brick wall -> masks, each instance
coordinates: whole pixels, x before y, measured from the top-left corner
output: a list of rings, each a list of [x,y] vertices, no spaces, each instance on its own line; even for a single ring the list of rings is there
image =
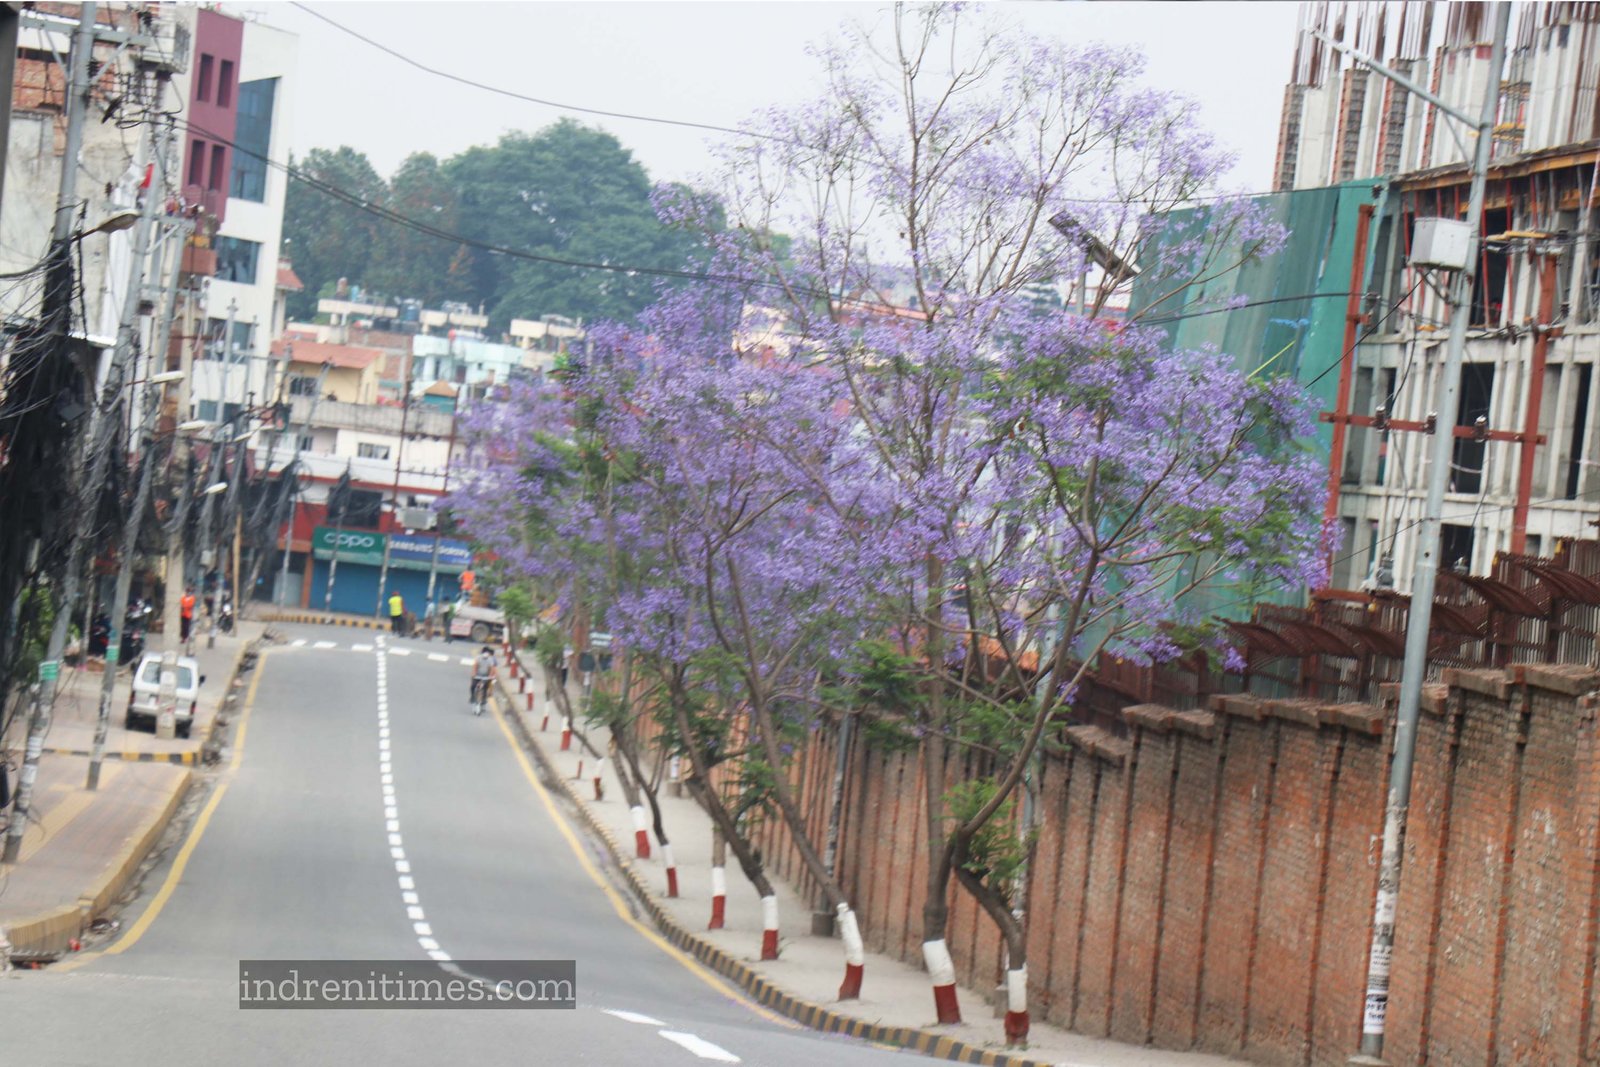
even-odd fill
[[[1117,736],[1094,726],[1069,729],[1039,778],[1041,831],[1031,887],[1030,971],[1035,1016],[1082,1032],[1175,1049],[1201,1048],[1274,1065],[1342,1065],[1357,1045],[1389,759],[1392,709],[1234,696],[1214,698],[1210,711],[1178,711],[1149,705],[1127,708]],[[1522,666],[1502,671],[1450,671],[1425,693],[1399,912],[1387,1053],[1392,1064],[1535,1064],[1594,1062],[1600,1055],[1595,974],[1600,933],[1600,748],[1594,731],[1600,673],[1583,668]],[[881,752],[853,743],[837,867],[872,949],[920,961],[926,813],[918,754]],[[1003,950],[992,926],[957,889],[948,938],[962,979],[988,989],[1001,973]],[[837,740],[826,727],[813,735],[792,770],[817,841],[824,840]],[[776,872],[815,893],[778,819],[762,828],[762,845]],[[955,755],[947,769],[953,783],[971,768]]]

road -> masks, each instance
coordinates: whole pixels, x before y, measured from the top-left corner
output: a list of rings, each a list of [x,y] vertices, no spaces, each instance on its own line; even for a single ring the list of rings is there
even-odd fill
[[[470,648],[384,638],[362,631],[284,626],[286,641],[263,657],[254,678],[249,712],[235,726],[234,749],[183,845],[125,916],[118,941],[63,966],[0,980],[0,1038],[11,1061],[56,1064],[517,1063],[694,1065],[717,1061],[780,1065],[905,1063],[909,1055],[799,1028],[750,1004],[720,980],[623,918],[602,885],[602,852],[539,786],[499,715],[472,716],[466,702],[469,670],[457,657]],[[426,960],[575,960],[578,1006],[571,1010],[240,1010],[240,960]]]

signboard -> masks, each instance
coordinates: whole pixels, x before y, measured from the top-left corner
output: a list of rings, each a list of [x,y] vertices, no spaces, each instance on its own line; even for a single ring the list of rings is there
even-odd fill
[[[402,535],[390,535],[390,568],[427,571],[432,566],[435,540],[432,536]],[[473,552],[466,542],[447,539],[438,539],[438,571],[444,574],[457,574],[471,566]]]
[[[359,530],[339,530],[328,527],[318,527],[314,529],[313,548],[315,558],[325,560],[334,559],[334,547],[337,540],[337,558],[341,562],[381,566],[383,559],[385,536],[379,533]]]
[[[315,528],[313,542],[314,557],[323,561],[334,558],[334,542],[338,541],[337,557],[340,562],[382,566],[386,540],[389,547],[389,564],[392,569],[428,571],[433,563],[435,538],[427,536],[393,534],[389,535],[363,530],[341,530],[320,526]],[[457,574],[469,567],[472,560],[472,550],[466,542],[441,538],[438,553],[438,571],[442,574]]]

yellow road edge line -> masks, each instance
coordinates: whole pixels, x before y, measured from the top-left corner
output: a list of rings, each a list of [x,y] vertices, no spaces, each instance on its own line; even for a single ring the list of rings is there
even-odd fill
[[[753,1001],[741,990],[724,979],[635,918],[620,895],[595,866],[563,814],[557,807],[548,790],[540,781],[523,748],[516,740],[497,701],[491,701],[491,710],[524,775],[548,811],[555,826],[567,842],[583,870],[602,891],[621,920],[704,983],[724,996],[730,996],[760,1017],[790,1029],[804,1029],[800,1024]]]
[[[259,653],[255,673],[246,697],[245,707],[240,719],[232,757],[228,765],[229,775],[219,781],[205,806],[197,817],[175,859],[166,879],[140,917],[112,944],[102,949],[81,955],[70,961],[53,966],[52,970],[60,972],[75,969],[103,955],[121,954],[137,943],[158,917],[175,890],[214,813],[231,783],[232,775],[241,765],[248,725],[267,658],[274,649],[266,649]]]

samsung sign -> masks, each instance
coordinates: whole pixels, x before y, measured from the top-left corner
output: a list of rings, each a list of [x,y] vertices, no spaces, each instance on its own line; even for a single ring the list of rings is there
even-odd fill
[[[389,547],[389,564],[391,568],[411,570],[429,570],[434,562],[435,538],[410,535],[386,535],[368,531],[335,530],[329,527],[317,527],[314,532],[313,545],[315,558],[325,560],[333,559],[337,545],[337,559],[342,563],[382,566],[386,540]],[[440,573],[458,573],[471,566],[472,554],[469,545],[460,541],[439,539],[437,565]]]

